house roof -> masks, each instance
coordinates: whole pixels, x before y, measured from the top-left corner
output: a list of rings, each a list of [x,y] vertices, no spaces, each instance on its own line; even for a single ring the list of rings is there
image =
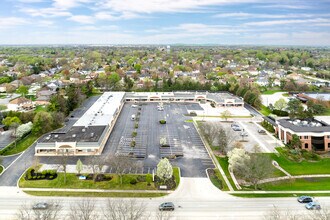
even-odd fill
[[[30,102],[30,100],[26,98],[22,97],[21,97],[14,99],[9,102],[9,104],[20,104],[28,102]]]

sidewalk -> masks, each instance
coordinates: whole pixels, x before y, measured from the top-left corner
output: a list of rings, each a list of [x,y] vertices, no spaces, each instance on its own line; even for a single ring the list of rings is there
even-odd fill
[[[293,194],[297,193],[302,194],[314,193],[321,194],[330,194],[330,190],[320,191],[303,191],[299,190],[301,191],[237,191],[229,192],[229,194],[286,194],[284,193]]]
[[[47,191],[52,192],[50,191],[65,192],[107,192],[124,193],[171,193],[175,191],[167,190],[113,190],[95,189],[68,189],[50,188],[19,188],[20,190],[25,191]]]

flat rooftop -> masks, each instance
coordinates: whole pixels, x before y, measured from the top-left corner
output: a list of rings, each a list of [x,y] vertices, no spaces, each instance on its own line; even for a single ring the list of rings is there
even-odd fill
[[[299,132],[330,132],[330,125],[322,121],[320,121],[313,119],[307,119],[303,120],[295,119],[282,119],[278,120],[279,124],[284,127],[287,128],[291,129],[292,131]]]
[[[64,142],[98,142],[100,138],[106,127],[107,126],[91,126],[87,127],[81,126],[74,126],[66,133],[53,133],[45,135],[38,141],[41,143],[45,143]]]
[[[326,101],[330,101],[330,93],[303,93],[303,95],[304,95],[311,98],[316,99],[318,99]]]
[[[104,126],[110,124],[110,123],[113,119],[114,115],[120,104],[125,94],[125,92],[105,92],[85,113],[73,126]]]
[[[223,92],[215,93],[203,92],[199,92],[180,91],[176,92],[134,92],[126,93],[126,98],[137,98],[142,99],[153,98],[170,99],[168,98],[189,99],[195,99],[195,97],[202,96],[206,97],[207,99],[211,99],[218,103],[223,103],[227,100],[231,99],[235,103],[243,103],[242,99],[229,93]]]

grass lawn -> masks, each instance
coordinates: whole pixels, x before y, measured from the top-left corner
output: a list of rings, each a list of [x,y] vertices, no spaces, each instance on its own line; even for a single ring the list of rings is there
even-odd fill
[[[224,171],[230,183],[234,189],[234,190],[238,190],[237,189],[230,175],[228,168],[229,164],[228,163],[228,158],[226,157],[216,157],[220,165]]]
[[[330,190],[330,178],[328,177],[326,178],[303,178],[287,180],[283,180],[269,183],[264,183],[257,186],[262,190],[268,190],[272,191],[272,190],[276,191],[293,190]]]
[[[2,173],[4,168],[2,167],[4,166],[0,165],[0,175]]]
[[[278,162],[278,163],[281,167],[292,175],[298,175],[319,174],[330,174],[330,170],[329,166],[330,162],[330,158],[324,158],[318,161],[312,161],[314,162],[306,161],[298,162],[292,161],[286,158],[281,152],[284,151],[280,148],[277,148],[280,154],[280,157],[275,154],[270,154],[271,158],[276,161]]]
[[[64,184],[64,173],[58,173],[58,177],[53,180],[32,180],[28,181],[24,179],[24,175],[19,181],[19,187],[24,188],[53,188],[84,189],[97,189],[120,190],[157,190],[153,182],[149,187],[146,182],[138,182],[135,184],[130,183],[132,179],[137,179],[138,175],[124,175],[122,178],[124,183],[120,184],[120,177],[115,174],[107,174],[107,176],[111,176],[113,178],[109,181],[94,182],[93,180],[79,180],[76,174],[71,173],[67,173],[66,178],[66,183]],[[173,174],[175,178],[178,186],[180,182],[179,169],[177,168],[173,168]],[[140,176],[145,176],[144,174]]]
[[[176,189],[179,185],[180,183],[180,175],[179,168],[177,167],[173,167],[173,174],[175,178],[176,185]]]
[[[330,108],[327,108],[325,112],[319,116],[330,116]]]
[[[231,195],[243,198],[265,198],[282,197],[298,197],[304,195],[306,195],[306,193],[257,193],[247,193],[249,194],[237,193],[238,194],[234,193],[236,194],[231,194]],[[318,196],[316,197],[326,196],[330,196],[330,193],[308,193],[308,195],[313,197]]]
[[[35,107],[37,108],[33,111],[37,113],[38,112],[42,111],[46,111],[48,109],[46,107],[42,105],[39,105]]]
[[[21,140],[19,142],[18,140],[15,148],[15,143],[13,143],[9,145],[5,148],[0,151],[0,155],[6,156],[16,154],[21,152],[25,150],[33,144],[33,143],[40,137],[33,134],[29,134]]]
[[[267,107],[263,105],[261,107],[260,113],[264,114],[262,115],[269,116],[267,115],[271,114],[271,110]]]
[[[155,190],[156,188],[153,183],[149,187],[146,182],[139,182],[135,184],[130,184],[130,181],[139,175],[127,175],[123,176],[123,183],[121,186],[119,176],[114,174],[110,174],[113,178],[109,181],[94,182],[93,180],[79,180],[76,174],[67,173],[66,178],[66,184],[64,184],[64,173],[58,173],[58,177],[53,180],[41,180],[25,181],[24,177],[19,180],[19,186],[23,188],[58,188],[81,189],[105,189],[128,190]]]
[[[224,191],[229,191],[229,189],[226,183],[223,178],[223,177],[218,169],[214,169],[215,173],[215,176],[210,176],[210,179],[214,186],[215,186],[221,190]],[[222,185],[220,185],[219,180],[222,182]]]
[[[35,196],[50,196],[79,197],[136,197],[134,198],[141,197],[139,198],[148,197],[159,197],[164,196],[169,194],[165,193],[139,193],[111,192],[67,192],[47,191],[48,192],[40,191],[23,191],[26,193]]]
[[[283,90],[278,90],[274,89],[276,90],[269,90],[262,92],[262,95],[271,95],[278,92],[283,92]]]
[[[185,122],[192,123],[194,121],[191,119],[189,120],[185,120]]]

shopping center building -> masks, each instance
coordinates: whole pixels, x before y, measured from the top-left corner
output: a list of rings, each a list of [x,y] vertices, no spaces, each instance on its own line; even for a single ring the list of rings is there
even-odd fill
[[[121,92],[105,92],[84,114],[74,125],[66,129],[49,133],[39,139],[35,148],[35,155],[40,156],[57,156],[65,154],[73,156],[76,155],[100,155],[109,137],[118,117],[125,102],[193,102],[204,103],[209,102],[213,103],[215,107],[244,107],[244,101],[240,98],[228,93],[189,92],[133,92],[129,93]]]

